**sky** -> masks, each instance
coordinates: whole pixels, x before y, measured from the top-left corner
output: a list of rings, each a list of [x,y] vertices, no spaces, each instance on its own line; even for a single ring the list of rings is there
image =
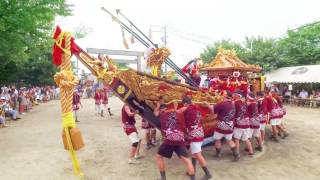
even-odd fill
[[[160,0],[156,1],[152,0],[67,0],[67,4],[73,4],[73,15],[68,17],[57,17],[56,24],[61,26],[62,30],[73,31],[78,27],[82,25],[90,29],[90,33],[84,38],[75,40],[82,48],[98,48],[124,50],[120,27],[117,23],[113,22],[110,16],[101,10],[102,6],[115,14],[115,9],[119,9],[144,32],[148,35],[150,26],[167,26],[167,46],[171,51],[171,58],[180,68],[190,60],[199,56],[207,44],[224,39],[229,39],[240,43],[244,41],[246,36],[262,36],[268,38],[276,38],[284,36],[287,30],[296,28],[304,24],[320,20],[320,1],[316,0],[183,0]],[[130,36],[127,32],[126,38],[131,50],[140,51],[144,51],[147,49],[136,41],[134,45],[130,44]],[[164,32],[152,32],[152,40],[159,44],[164,44],[160,37],[164,37]]]

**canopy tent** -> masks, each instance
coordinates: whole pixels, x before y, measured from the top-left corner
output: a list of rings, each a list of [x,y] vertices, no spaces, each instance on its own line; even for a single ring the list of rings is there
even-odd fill
[[[305,66],[300,66],[288,67],[280,68],[278,69],[265,74],[266,78],[266,82],[270,83],[274,82],[283,83],[320,83],[320,65],[307,65]]]

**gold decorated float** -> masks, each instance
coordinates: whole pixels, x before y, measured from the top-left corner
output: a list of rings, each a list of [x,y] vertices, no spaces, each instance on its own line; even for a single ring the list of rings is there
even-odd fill
[[[214,59],[209,64],[205,64],[202,71],[208,74],[208,78],[212,80],[210,90],[216,91],[220,91],[227,90],[233,92],[237,90],[242,90],[246,95],[250,87],[254,92],[263,90],[264,86],[263,87],[264,81],[259,74],[262,69],[259,65],[254,65],[248,64],[244,62],[238,57],[236,52],[232,49],[230,50],[219,48],[218,52]]]

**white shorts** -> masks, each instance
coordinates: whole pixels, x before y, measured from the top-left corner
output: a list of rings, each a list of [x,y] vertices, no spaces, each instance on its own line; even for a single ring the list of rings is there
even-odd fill
[[[222,140],[220,139],[224,138],[229,141],[230,140],[232,139],[232,133],[230,134],[223,134],[215,131],[213,137],[214,140]]]
[[[277,119],[272,119],[271,118],[270,123],[272,126],[281,125],[281,123],[282,119],[280,118],[275,118]]]
[[[140,141],[140,139],[137,133],[135,132],[134,132],[129,135],[128,136],[130,140],[130,141],[133,143],[131,144],[136,143]]]
[[[260,129],[261,131],[265,131],[266,123],[261,123],[260,125]]]
[[[201,148],[203,143],[203,141],[199,142],[191,142],[190,145],[190,149],[192,154],[195,154],[201,152]]]
[[[253,137],[259,138],[261,135],[260,128],[256,129],[250,129],[250,138]]]
[[[233,136],[235,139],[239,139],[240,140],[245,141],[249,139],[251,134],[250,129],[250,128],[245,129],[239,128],[234,128]]]

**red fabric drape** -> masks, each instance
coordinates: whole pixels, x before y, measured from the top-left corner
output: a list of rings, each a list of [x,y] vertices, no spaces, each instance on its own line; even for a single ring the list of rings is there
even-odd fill
[[[53,63],[54,64],[58,66],[62,63],[62,58],[63,50],[55,43],[53,47],[52,57]],[[81,52],[77,45],[74,41],[74,38],[71,38],[71,52],[72,54]],[[61,28],[58,26],[56,26],[53,38],[56,41],[61,33],[62,33]],[[65,39],[63,39],[61,45],[62,48],[66,47],[65,46]]]

